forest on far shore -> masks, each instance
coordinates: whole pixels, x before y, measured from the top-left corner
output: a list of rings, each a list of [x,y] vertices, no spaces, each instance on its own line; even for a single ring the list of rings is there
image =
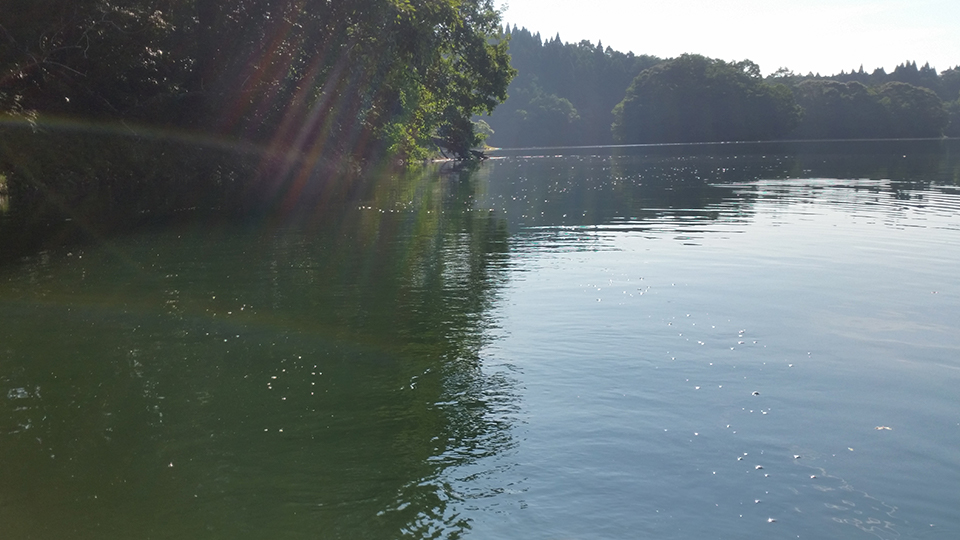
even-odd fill
[[[597,42],[563,43],[559,36],[546,40],[524,28],[506,27],[512,64],[518,73],[507,89],[508,99],[489,116],[481,118],[489,125],[487,144],[500,147],[521,147],[757,140],[922,138],[960,135],[960,66],[941,71],[909,60],[888,73],[882,67],[868,73],[861,68],[828,76],[817,74],[797,75],[785,67],[764,78],[758,65],[748,60],[729,62],[688,53],[672,59],[618,52]]]

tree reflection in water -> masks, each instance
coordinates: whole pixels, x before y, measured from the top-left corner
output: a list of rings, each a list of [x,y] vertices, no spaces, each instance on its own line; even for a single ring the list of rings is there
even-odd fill
[[[0,386],[5,396],[0,407],[0,461],[8,464],[0,490],[0,531],[4,537],[63,538],[197,537],[248,538],[333,538],[458,537],[470,526],[456,507],[499,486],[457,483],[457,470],[502,453],[512,448],[511,424],[518,402],[509,373],[485,366],[480,353],[496,324],[491,311],[504,280],[507,257],[507,231],[503,221],[472,206],[476,185],[473,173],[441,174],[439,166],[402,176],[384,175],[340,190],[324,189],[294,215],[268,216],[254,224],[210,224],[124,237],[100,246],[47,251],[3,270],[0,286]]]

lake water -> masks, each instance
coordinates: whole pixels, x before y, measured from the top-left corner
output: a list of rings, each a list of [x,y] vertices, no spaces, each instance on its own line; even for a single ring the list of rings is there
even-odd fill
[[[448,164],[344,187],[329,179],[297,216],[242,223],[209,222],[137,232],[90,245],[49,250],[0,267],[0,538],[62,539],[193,538],[759,539],[776,538],[960,538],[960,146],[958,141],[689,146],[502,151],[474,172],[450,172]]]

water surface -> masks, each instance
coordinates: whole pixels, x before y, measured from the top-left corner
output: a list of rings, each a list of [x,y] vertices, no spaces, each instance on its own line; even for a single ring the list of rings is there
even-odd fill
[[[956,389],[960,379],[960,247],[960,164],[955,141],[805,145],[736,145],[503,152],[474,172],[450,172],[445,165],[402,177],[372,178],[349,198],[318,202],[313,213],[282,221],[192,226],[135,233],[98,244],[47,251],[0,268],[0,536],[14,538],[322,538],[953,538],[960,533],[960,425]]]

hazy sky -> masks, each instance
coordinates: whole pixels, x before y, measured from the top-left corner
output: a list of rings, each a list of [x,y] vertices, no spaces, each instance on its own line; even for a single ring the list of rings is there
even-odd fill
[[[817,72],[826,75],[863,66],[867,72],[882,66],[889,72],[898,64],[912,59],[920,65],[928,61],[939,71],[960,65],[960,0],[494,0],[505,9],[503,22],[525,27],[547,39],[559,34],[563,42],[598,41],[619,51],[670,57],[689,52],[726,60],[749,59],[759,64],[765,74],[785,66],[798,73]]]

